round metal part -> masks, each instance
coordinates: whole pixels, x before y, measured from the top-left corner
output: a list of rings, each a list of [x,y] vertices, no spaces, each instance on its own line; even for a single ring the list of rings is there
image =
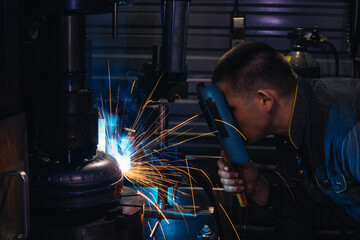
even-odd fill
[[[63,210],[61,211],[32,209],[31,222],[31,239],[42,240],[46,240],[50,239],[55,240],[105,240],[119,240],[123,239],[140,240],[144,240],[144,198],[137,194],[135,190],[125,187],[123,197],[117,201],[100,207],[81,209]]]
[[[85,159],[81,162],[67,164],[62,161],[54,161],[48,157],[44,156],[31,160],[30,165],[30,200],[32,205],[38,208],[82,208],[102,205],[113,201],[121,197],[123,184],[123,175],[116,160],[108,154],[103,152],[97,151],[96,155],[89,159]]]

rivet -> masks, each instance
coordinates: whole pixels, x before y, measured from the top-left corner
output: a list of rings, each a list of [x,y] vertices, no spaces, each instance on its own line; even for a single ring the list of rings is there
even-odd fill
[[[327,179],[323,181],[324,186],[325,185],[329,185],[330,183],[331,182]]]
[[[298,170],[298,174],[301,175],[305,174],[304,173],[304,171],[305,170],[302,169]]]
[[[336,182],[336,186],[339,188],[341,188],[342,184],[340,182]]]

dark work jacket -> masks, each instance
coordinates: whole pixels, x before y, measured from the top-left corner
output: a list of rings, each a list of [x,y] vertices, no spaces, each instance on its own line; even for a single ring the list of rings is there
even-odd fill
[[[266,206],[272,214],[279,218],[288,219],[295,218],[300,215],[303,221],[307,221],[310,203],[314,200],[320,202],[324,200],[337,206],[358,222],[360,222],[360,125],[360,79],[343,79],[337,78],[335,79],[299,79],[293,109],[288,137],[280,137],[278,142],[279,158],[275,181],[270,187],[270,193],[268,202]]]

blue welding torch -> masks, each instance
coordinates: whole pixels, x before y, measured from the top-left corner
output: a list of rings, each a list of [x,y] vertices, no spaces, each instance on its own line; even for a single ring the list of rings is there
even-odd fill
[[[197,86],[198,97],[200,106],[204,116],[209,126],[210,130],[215,132],[219,140],[221,147],[224,150],[226,157],[222,159],[227,162],[233,170],[235,165],[251,161],[243,143],[243,136],[236,126],[229,108],[220,90],[217,85],[214,85],[206,87],[204,83],[199,83]],[[243,192],[236,194],[241,207],[246,207],[246,198]]]

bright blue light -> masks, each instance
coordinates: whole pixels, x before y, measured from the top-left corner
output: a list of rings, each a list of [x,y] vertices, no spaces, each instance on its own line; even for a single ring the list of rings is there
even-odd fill
[[[130,170],[131,166],[131,160],[132,150],[131,143],[127,136],[123,136],[119,138],[109,138],[107,141],[107,153],[108,153],[114,157],[117,161],[119,165],[122,172],[126,172]]]
[[[98,132],[99,130],[98,137],[98,150],[103,151],[113,156],[117,161],[120,168],[123,172],[127,172],[131,167],[131,156],[133,152],[132,147],[131,141],[127,135],[121,135],[120,137],[118,126],[118,117],[113,115],[108,115],[103,119],[99,119],[98,124],[99,122]]]
[[[98,119],[98,141],[97,150],[105,152],[106,150],[106,123],[105,119]]]

